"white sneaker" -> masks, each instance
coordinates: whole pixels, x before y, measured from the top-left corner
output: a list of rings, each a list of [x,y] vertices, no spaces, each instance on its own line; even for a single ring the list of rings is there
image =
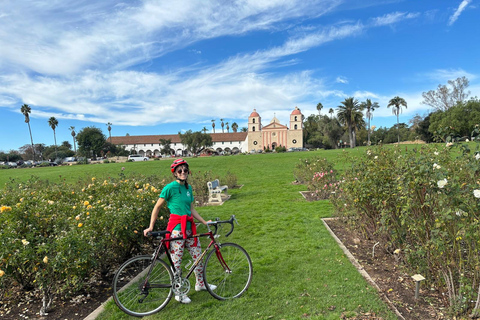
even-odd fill
[[[191,300],[188,296],[184,295],[180,296],[176,295],[175,298],[175,300],[181,303],[186,304],[190,303],[191,301]]]
[[[196,285],[195,288],[196,291],[204,291],[208,289],[204,286],[202,286]],[[211,290],[215,290],[217,287],[216,285],[210,284],[208,285]]]

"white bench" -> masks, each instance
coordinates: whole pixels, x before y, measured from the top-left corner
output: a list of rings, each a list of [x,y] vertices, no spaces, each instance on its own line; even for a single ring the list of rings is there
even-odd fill
[[[215,181],[207,182],[207,183],[209,194],[208,204],[221,204],[226,200],[228,200],[229,196],[227,192],[228,190],[228,186],[226,185],[221,186],[218,179],[213,180]]]

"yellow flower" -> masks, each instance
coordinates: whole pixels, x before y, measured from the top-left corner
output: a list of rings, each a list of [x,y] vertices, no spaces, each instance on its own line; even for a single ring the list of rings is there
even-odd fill
[[[29,244],[29,243],[30,242],[25,239],[22,240],[23,245],[25,245],[25,246]]]
[[[71,207],[75,210],[76,208],[76,206]]]
[[[23,202],[24,200],[24,198],[22,198],[21,197],[20,202]]]
[[[0,206],[0,211],[1,213],[5,212],[13,210],[12,209],[12,208],[8,206],[2,206],[1,208]]]
[[[4,271],[0,269],[0,277],[2,277],[6,274],[5,273]]]
[[[92,177],[92,181],[95,181],[97,179],[94,177]]]
[[[75,194],[74,190],[73,192],[72,190],[72,194]]]
[[[84,204],[86,206],[90,205],[89,204],[89,201],[85,201]]]
[[[78,226],[79,228],[83,226],[83,223],[79,223]]]
[[[87,217],[90,213],[88,212],[86,213]]]
[[[48,262],[48,258],[46,255],[43,259],[43,261],[46,265]]]
[[[89,205],[87,206],[87,210],[89,210],[93,208],[91,207],[93,206]]]
[[[91,195],[87,198],[92,199],[94,197]]]
[[[75,218],[76,221],[77,219],[77,222],[80,218],[80,216],[78,214]]]
[[[48,204],[52,205],[53,203],[54,205],[54,201],[50,200],[49,199]]]

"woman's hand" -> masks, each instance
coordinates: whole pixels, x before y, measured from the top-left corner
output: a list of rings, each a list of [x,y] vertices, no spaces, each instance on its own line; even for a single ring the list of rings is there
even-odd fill
[[[153,231],[153,228],[150,227],[144,230],[144,236],[147,237],[149,232]]]

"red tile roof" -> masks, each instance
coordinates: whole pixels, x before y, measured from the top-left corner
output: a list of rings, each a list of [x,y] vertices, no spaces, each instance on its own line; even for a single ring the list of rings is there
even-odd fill
[[[120,145],[121,144],[125,145],[142,144],[158,144],[160,139],[170,139],[172,143],[181,143],[180,136],[177,134],[170,134],[168,135],[153,135],[131,136],[112,136],[112,143],[116,145]],[[211,133],[210,136],[212,136],[212,142],[233,141],[245,141],[247,136],[247,132],[233,132],[231,133]],[[110,141],[110,138],[107,138],[107,141]]]

